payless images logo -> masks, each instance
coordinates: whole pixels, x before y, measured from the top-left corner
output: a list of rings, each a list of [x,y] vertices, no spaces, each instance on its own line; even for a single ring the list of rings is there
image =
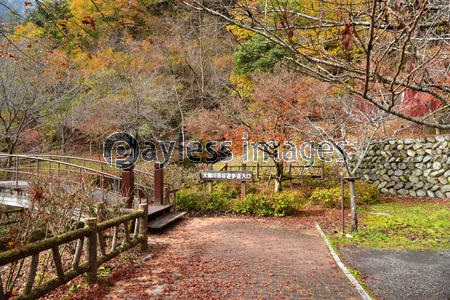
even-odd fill
[[[134,165],[140,156],[145,162],[158,161],[157,150],[157,146],[152,142],[144,142],[145,149],[140,154],[140,148],[136,139],[130,134],[122,132],[117,132],[109,136],[104,143],[103,148],[103,155],[109,166],[113,166],[117,168],[124,169],[128,168]],[[231,147],[232,141],[225,141],[220,144],[219,153],[214,148],[219,144],[215,141],[206,142],[205,149],[210,155],[205,160],[206,163],[226,162],[231,161],[233,157],[233,152],[227,147]],[[178,161],[181,162],[184,160],[185,148],[186,148],[186,157],[190,160],[197,163],[201,162],[201,158],[193,155],[203,153],[203,145],[197,141],[192,141],[188,143],[186,147],[184,146],[184,135],[181,131],[178,135]],[[176,145],[176,141],[170,141],[168,147],[164,141],[159,141],[158,144],[165,160],[161,164],[161,168],[165,168],[169,163]],[[112,162],[112,153],[115,145],[119,143],[116,149],[116,154],[125,158],[116,158]]]

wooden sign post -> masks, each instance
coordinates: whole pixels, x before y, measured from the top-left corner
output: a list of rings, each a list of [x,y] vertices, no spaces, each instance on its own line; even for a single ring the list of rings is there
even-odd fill
[[[253,181],[253,173],[250,171],[200,171],[200,179],[204,181],[241,181],[241,198],[243,199],[245,198],[246,190],[245,183],[248,181]]]

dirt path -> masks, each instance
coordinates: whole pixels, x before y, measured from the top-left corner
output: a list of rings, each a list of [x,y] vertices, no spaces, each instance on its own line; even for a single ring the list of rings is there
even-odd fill
[[[113,286],[106,287],[96,293],[100,299],[286,299],[360,299],[359,295],[333,260],[317,231],[312,229],[301,229],[292,222],[288,226],[275,219],[213,217],[209,218],[190,218],[183,220],[171,228],[150,238],[158,250],[153,257],[133,267],[126,278],[114,282]]]

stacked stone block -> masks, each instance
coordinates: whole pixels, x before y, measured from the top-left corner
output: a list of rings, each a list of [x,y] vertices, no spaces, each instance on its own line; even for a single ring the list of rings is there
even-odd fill
[[[372,144],[370,150],[364,160],[360,167],[359,175],[363,181],[371,183],[379,188],[380,192],[385,193],[398,194],[402,196],[408,195],[422,197],[426,196],[431,197],[450,198],[450,136],[425,137],[424,138],[391,140],[383,142],[376,142]]]

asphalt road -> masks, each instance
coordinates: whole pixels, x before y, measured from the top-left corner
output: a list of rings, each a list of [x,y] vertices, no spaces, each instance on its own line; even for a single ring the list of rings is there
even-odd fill
[[[360,271],[363,276],[367,276],[365,280],[373,294],[379,299],[406,299],[411,300],[415,299],[419,300],[430,299],[450,299],[450,249],[444,249],[437,251],[399,251],[367,249],[354,247],[347,247],[340,250],[340,256],[346,266]]]

